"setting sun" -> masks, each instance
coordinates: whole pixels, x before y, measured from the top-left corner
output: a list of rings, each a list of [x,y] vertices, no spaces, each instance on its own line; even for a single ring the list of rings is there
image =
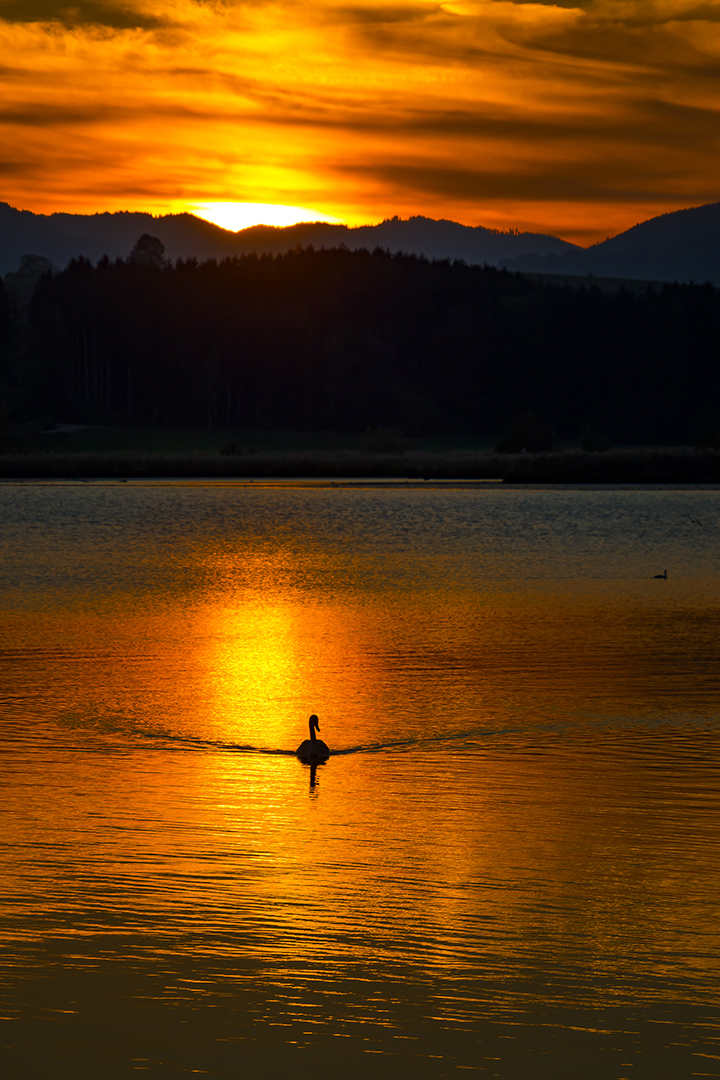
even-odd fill
[[[238,231],[256,225],[266,225],[278,227],[284,227],[303,222],[318,222],[339,223],[340,219],[322,213],[316,210],[302,207],[261,203],[207,202],[190,205],[191,211],[200,217],[230,231]]]

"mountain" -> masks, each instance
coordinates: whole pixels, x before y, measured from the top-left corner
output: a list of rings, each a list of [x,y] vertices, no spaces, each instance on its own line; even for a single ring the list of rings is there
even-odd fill
[[[577,248],[566,253],[530,254],[500,261],[508,270],[549,274],[580,275],[592,274],[598,277],[705,283],[709,281],[720,287],[720,202],[661,215],[639,224],[624,232],[586,249]]]
[[[285,252],[297,246],[367,248],[377,247],[435,258],[462,259],[469,263],[497,265],[503,259],[512,259],[531,254],[541,257],[575,251],[575,246],[558,238],[542,234],[507,232],[420,217],[387,220],[376,226],[351,227],[324,223],[305,223],[287,227],[256,226],[234,233],[187,213],[157,217],[145,213],[125,212],[82,215],[59,213],[39,215],[0,203],[0,275],[16,269],[23,254],[43,256],[62,268],[74,257],[83,256],[95,262],[105,254],[112,259],[128,256],[138,238],[145,232],[157,237],[164,243],[167,256],[174,261],[179,258],[219,259],[251,252]]]

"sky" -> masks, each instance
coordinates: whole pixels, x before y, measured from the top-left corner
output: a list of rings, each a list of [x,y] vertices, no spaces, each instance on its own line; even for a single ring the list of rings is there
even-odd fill
[[[438,3],[427,0],[277,0],[78,0],[0,0],[0,201],[39,213],[120,210],[179,212],[222,202],[299,206],[307,219],[330,217],[353,225],[418,214],[493,227],[548,232],[587,245],[660,213],[720,200],[720,0],[591,0],[536,3],[484,0]]]

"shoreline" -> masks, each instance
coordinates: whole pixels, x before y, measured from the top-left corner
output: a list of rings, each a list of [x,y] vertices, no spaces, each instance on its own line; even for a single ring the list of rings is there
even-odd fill
[[[346,451],[295,451],[225,454],[206,452],[183,453],[103,452],[0,453],[0,480],[38,479],[55,480],[206,479],[327,482],[342,481],[450,482],[590,484],[660,483],[665,484],[711,484],[720,482],[720,449],[669,448],[595,451],[567,450],[538,453],[504,454],[492,451],[410,451],[392,454]]]

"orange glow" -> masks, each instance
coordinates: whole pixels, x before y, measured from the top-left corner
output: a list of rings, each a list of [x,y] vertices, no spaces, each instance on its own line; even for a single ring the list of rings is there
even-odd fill
[[[715,2],[699,6],[688,0],[590,0],[577,5],[480,0],[450,2],[365,0],[350,6],[327,0],[305,5],[276,2],[207,4],[184,0],[111,0],[79,9],[46,0],[30,5],[0,3],[2,199],[35,212],[140,209],[161,213],[211,204],[248,203],[305,208],[352,225],[419,213],[496,227],[544,230],[583,242],[600,239],[657,213],[717,200],[717,60],[720,53],[720,23]]]

